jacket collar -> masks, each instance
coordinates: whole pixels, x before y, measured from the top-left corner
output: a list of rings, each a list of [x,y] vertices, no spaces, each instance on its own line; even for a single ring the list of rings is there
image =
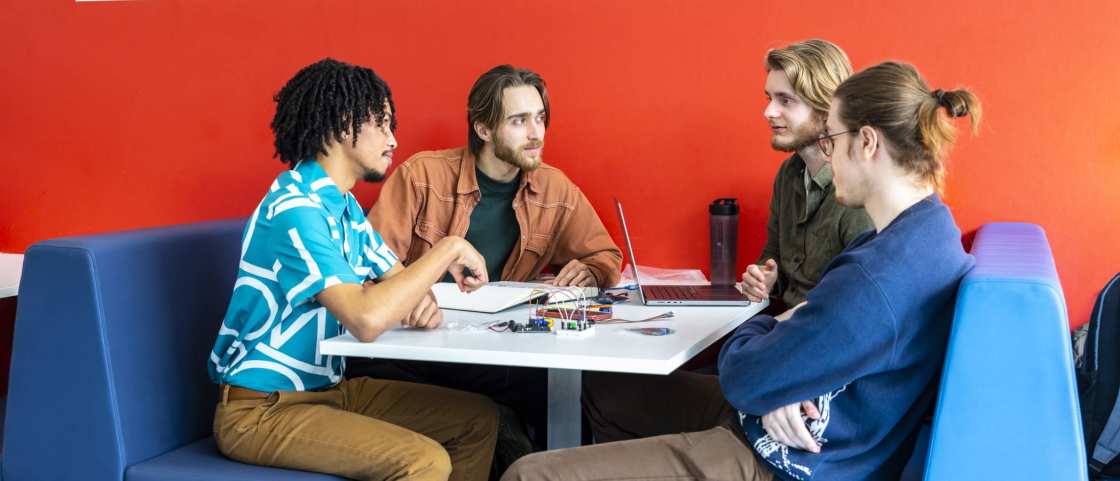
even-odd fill
[[[299,162],[291,171],[298,174],[298,182],[307,186],[309,191],[318,198],[318,199],[331,215],[338,219],[342,219],[347,210],[356,207],[356,201],[350,193],[343,194],[334,181],[327,174],[318,162],[313,160]],[[355,213],[351,210],[350,214]]]
[[[477,163],[477,157],[466,147],[464,147],[460,165],[460,170],[456,190],[456,194],[471,194],[479,191],[479,187],[476,173]],[[532,171],[521,170],[521,183],[518,191],[526,189],[533,193],[537,193],[535,182],[539,168]]]

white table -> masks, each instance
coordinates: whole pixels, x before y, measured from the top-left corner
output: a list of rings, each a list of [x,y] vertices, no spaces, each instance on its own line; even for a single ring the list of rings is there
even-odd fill
[[[666,375],[767,306],[766,302],[745,307],[658,307],[624,304],[615,305],[614,316],[627,319],[643,319],[671,310],[676,314],[673,319],[639,323],[595,326],[595,335],[585,338],[570,338],[540,333],[527,334],[489,331],[485,326],[494,321],[527,320],[529,307],[524,305],[495,314],[444,310],[444,327],[434,330],[398,329],[387,332],[371,343],[361,343],[348,334],[320,342],[320,352],[324,354],[397,359],[548,368],[548,449],[580,446],[580,410],[581,372],[587,370]],[[635,327],[671,327],[677,332],[666,336],[649,336],[626,330]]]
[[[20,254],[0,253],[0,298],[13,297],[18,294],[18,288],[20,280],[24,255]]]

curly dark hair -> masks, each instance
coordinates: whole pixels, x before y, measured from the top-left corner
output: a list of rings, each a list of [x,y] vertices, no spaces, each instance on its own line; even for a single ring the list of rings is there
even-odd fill
[[[395,131],[397,126],[396,109],[389,86],[371,69],[325,58],[302,69],[283,86],[273,99],[277,104],[276,112],[270,126],[275,136],[275,157],[291,165],[326,153],[325,146],[332,140],[341,142],[344,133],[351,133],[354,145],[362,127],[372,116],[378,124],[389,114],[391,130]],[[390,110],[385,110],[386,102]]]

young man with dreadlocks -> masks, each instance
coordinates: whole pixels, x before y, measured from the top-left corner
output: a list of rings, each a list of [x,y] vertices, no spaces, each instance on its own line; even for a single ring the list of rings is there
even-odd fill
[[[326,58],[299,71],[276,95],[277,109],[272,124],[277,155],[291,167],[278,176],[250,218],[244,231],[237,282],[208,364],[209,376],[221,386],[213,431],[219,450],[229,458],[248,463],[326,473],[353,479],[482,480],[488,475],[496,437],[497,417],[493,402],[483,396],[427,385],[369,379],[343,380],[343,358],[319,354],[318,342],[345,330],[366,343],[400,324],[429,329],[440,324],[426,300],[432,284],[448,272],[465,292],[476,289],[487,281],[483,258],[461,237],[447,236],[406,269],[367,221],[350,189],[359,181],[383,180],[395,147],[395,108],[389,86],[370,69]]]

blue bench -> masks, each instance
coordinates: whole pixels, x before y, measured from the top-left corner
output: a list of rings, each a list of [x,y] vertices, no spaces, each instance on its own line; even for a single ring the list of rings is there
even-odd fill
[[[211,436],[217,389],[206,376],[206,361],[229,299],[236,272],[244,219],[46,241],[33,246],[26,252],[14,338],[3,456],[3,479],[10,481],[52,480],[97,481],[207,481],[244,480],[339,481],[338,477],[247,465],[227,460],[217,451]]]
[[[927,430],[929,439],[920,439],[904,480],[949,481],[971,480],[1066,481],[1087,480],[1087,466],[1073,366],[1066,305],[1045,232],[1037,225],[1017,223],[994,223],[983,226],[976,235],[971,252],[976,258],[976,267],[961,282],[933,422]]]
[[[247,465],[227,460],[215,448],[210,430],[217,391],[206,375],[205,364],[234,283],[243,219],[56,240],[36,244],[26,254],[15,330],[2,468],[3,480],[114,481],[339,480],[331,476]],[[1070,356],[1066,308],[1045,235],[1036,225],[992,224],[980,229],[973,247],[978,266],[962,281],[931,437],[921,440],[904,479],[949,480],[984,479],[1085,481],[1086,465]]]

